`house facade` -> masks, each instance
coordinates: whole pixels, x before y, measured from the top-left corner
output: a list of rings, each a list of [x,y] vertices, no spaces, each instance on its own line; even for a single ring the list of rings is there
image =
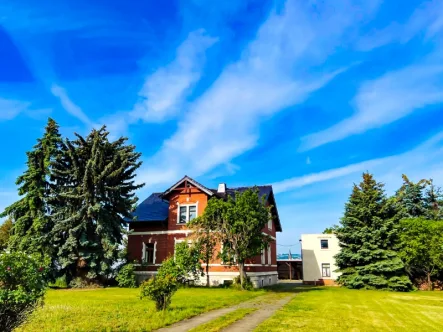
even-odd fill
[[[218,199],[225,199],[229,195],[233,196],[236,191],[241,192],[249,187],[229,188],[224,184],[220,184],[217,189],[211,189],[206,187],[189,177],[185,176],[162,193],[153,193],[138,206],[134,213],[135,220],[129,222],[128,248],[129,259],[139,262],[136,273],[138,279],[142,280],[155,275],[163,260],[174,255],[175,245],[180,242],[191,241],[191,230],[186,227],[187,223],[194,218],[201,215],[206,207],[208,200],[214,197]],[[275,284],[278,279],[276,255],[276,232],[282,231],[274,196],[271,186],[257,186],[260,197],[265,196],[266,204],[271,205],[271,215],[267,225],[261,231],[270,236],[272,240],[268,247],[259,255],[248,260],[245,265],[245,269],[255,287],[260,287]],[[230,281],[239,274],[237,267],[222,263],[215,255],[210,264],[209,274],[211,286],[216,286]],[[202,285],[206,284],[206,275],[199,281]],[[221,251],[221,245],[216,250]]]
[[[336,272],[337,268],[334,256],[339,253],[340,250],[338,238],[333,234],[303,234],[301,237],[301,246],[303,275],[303,283],[307,284],[326,285],[334,285],[336,280],[340,274]]]

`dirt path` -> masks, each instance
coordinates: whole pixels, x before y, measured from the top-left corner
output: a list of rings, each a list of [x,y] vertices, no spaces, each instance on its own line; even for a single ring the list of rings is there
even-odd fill
[[[292,294],[280,299],[273,299],[271,295],[264,295],[237,305],[230,307],[213,310],[186,320],[178,322],[168,327],[163,328],[155,331],[162,332],[185,332],[204,324],[208,323],[213,320],[241,308],[257,308],[258,310],[223,330],[224,331],[251,331],[260,323],[271,316],[274,312],[290,301],[295,296]]]
[[[288,303],[294,296],[287,296],[276,302],[267,304],[262,306],[262,308],[249,315],[242,319],[234,323],[228,327],[222,330],[228,332],[241,332],[252,331],[261,323],[272,316],[276,311]]]

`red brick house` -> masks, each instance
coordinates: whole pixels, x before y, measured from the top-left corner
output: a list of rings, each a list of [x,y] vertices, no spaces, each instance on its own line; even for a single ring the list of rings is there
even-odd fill
[[[202,214],[210,198],[214,197],[222,199],[229,195],[246,190],[249,187],[227,188],[225,184],[220,184],[217,189],[210,189],[206,187],[189,177],[185,176],[165,191],[161,193],[154,193],[142,202],[137,208],[134,213],[136,220],[129,222],[128,251],[130,259],[143,263],[138,266],[136,271],[139,281],[155,274],[164,259],[174,254],[175,243],[186,241],[191,232],[186,226],[188,221]],[[245,267],[248,275],[255,286],[260,287],[277,283],[278,278],[276,254],[276,232],[282,232],[276,204],[271,186],[258,186],[260,196],[265,196],[267,204],[272,205],[271,212],[272,217],[262,231],[270,236],[273,240],[267,249],[260,255],[247,262]],[[209,272],[211,285],[219,285],[238,276],[238,269],[225,264],[218,259],[214,259],[211,263]],[[202,276],[200,283],[205,284],[207,278]]]

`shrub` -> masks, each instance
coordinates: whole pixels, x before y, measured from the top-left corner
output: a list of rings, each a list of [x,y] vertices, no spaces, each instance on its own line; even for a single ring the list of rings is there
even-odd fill
[[[171,275],[164,275],[162,276],[157,276],[146,281],[140,286],[141,290],[141,298],[147,297],[156,302],[156,310],[166,310],[170,304],[173,294],[177,291],[178,287],[177,280]]]
[[[251,290],[254,288],[252,282],[251,282],[249,277],[244,278],[243,283],[243,287],[241,287],[240,280],[240,276],[236,276],[233,281],[233,285],[239,288],[246,290]]]
[[[136,287],[136,277],[134,272],[135,268],[134,265],[129,263],[129,264],[124,265],[120,270],[116,278],[116,280],[118,283],[119,287],[134,288]]]
[[[18,252],[12,253],[4,252],[0,254],[0,331],[11,331],[26,321],[27,317],[33,312],[38,305],[42,304],[46,286],[47,268],[48,262],[37,257],[28,255],[22,252]]]
[[[69,287],[74,288],[82,289],[83,288],[99,288],[103,286],[97,282],[97,281],[89,279],[90,280],[79,277],[75,277],[69,284]]]

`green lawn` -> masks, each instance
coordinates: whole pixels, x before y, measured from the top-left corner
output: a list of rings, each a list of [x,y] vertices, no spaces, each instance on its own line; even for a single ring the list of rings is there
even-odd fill
[[[234,311],[215,319],[209,323],[203,324],[196,328],[190,330],[189,332],[216,332],[220,331],[225,328],[237,321],[242,319],[249,314],[257,310],[256,308],[242,308],[234,310]]]
[[[287,305],[280,310],[272,317],[260,325],[255,331],[357,331],[443,331],[443,292],[426,292],[398,293],[375,291],[351,290],[333,287],[296,287],[297,296]]]
[[[106,288],[108,289],[82,290],[50,290],[47,294],[44,307],[38,310],[33,316],[28,324],[18,331],[150,331],[216,308],[233,305],[264,294],[264,291],[247,292],[230,289],[215,289],[193,288],[181,289],[173,296],[171,308],[164,313],[155,311],[154,303],[147,299],[139,300],[139,289]]]

